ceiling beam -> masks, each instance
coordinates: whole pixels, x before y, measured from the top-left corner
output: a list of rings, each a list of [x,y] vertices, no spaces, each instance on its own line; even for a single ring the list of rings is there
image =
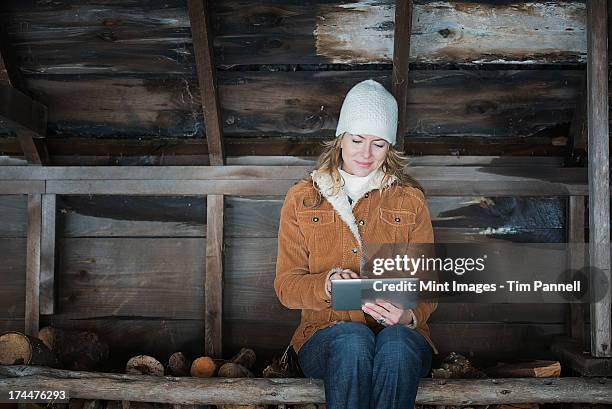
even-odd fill
[[[212,48],[212,38],[208,15],[207,0],[189,0],[188,4],[195,57],[203,111],[205,123],[205,129],[211,165],[224,165],[224,156],[222,126],[213,59]]]
[[[402,152],[404,149],[404,137],[407,121],[407,106],[410,45],[412,18],[413,4],[413,0],[396,0],[395,5],[394,46],[393,60],[392,83],[392,92],[396,99],[398,104],[398,116],[397,139],[396,148]]]

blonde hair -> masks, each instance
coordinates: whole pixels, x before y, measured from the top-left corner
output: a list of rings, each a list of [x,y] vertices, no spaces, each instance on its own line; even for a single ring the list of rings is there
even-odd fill
[[[342,187],[344,182],[338,170],[342,163],[342,155],[341,144],[346,132],[331,140],[323,142],[323,151],[319,157],[315,166],[315,171],[320,171],[328,173],[331,177],[333,182],[333,194],[336,194]],[[384,174],[382,181],[382,185],[386,184],[393,175],[396,179],[395,186],[410,186],[418,189],[424,192],[423,188],[418,181],[403,171],[408,166],[408,159],[399,151],[392,146],[390,146],[380,168]],[[319,195],[314,207],[319,205],[321,201],[321,196],[318,189]]]

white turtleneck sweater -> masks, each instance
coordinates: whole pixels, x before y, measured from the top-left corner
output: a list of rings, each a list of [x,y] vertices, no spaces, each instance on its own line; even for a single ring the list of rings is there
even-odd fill
[[[378,169],[371,172],[366,176],[358,176],[350,174],[343,170],[344,169],[338,168],[339,172],[344,181],[343,189],[352,202],[358,201],[367,191],[371,190],[370,181],[378,174]]]

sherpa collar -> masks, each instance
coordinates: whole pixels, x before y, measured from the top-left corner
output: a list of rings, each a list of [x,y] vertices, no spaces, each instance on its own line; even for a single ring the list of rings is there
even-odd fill
[[[394,175],[390,176],[383,186],[384,172],[378,168],[374,177],[370,178],[369,182],[360,190],[359,197],[355,197],[353,203],[349,205],[348,197],[345,191],[340,187],[337,192],[334,192],[334,185],[331,175],[327,172],[319,170],[315,170],[311,173],[311,177],[318,187],[321,194],[332,206],[343,222],[347,225],[354,236],[361,250],[362,258],[362,263],[364,258],[363,244],[353,212],[353,208],[362,197],[367,193],[376,189],[382,189],[390,186],[397,180]]]

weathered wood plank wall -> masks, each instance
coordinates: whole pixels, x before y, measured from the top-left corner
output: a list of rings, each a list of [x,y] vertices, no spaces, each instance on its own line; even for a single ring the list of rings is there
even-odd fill
[[[166,359],[169,354],[181,349],[193,354],[203,352],[204,253],[206,236],[206,199],[194,197],[176,198],[80,196],[63,196],[58,203],[58,298],[56,314],[41,316],[41,323],[93,330],[109,341],[119,362],[132,354],[147,353]],[[299,311],[289,311],[278,303],[272,287],[276,254],[278,221],[282,199],[269,197],[229,197],[226,201],[223,326],[225,356],[242,346],[254,347],[266,358],[283,350],[299,319]],[[486,361],[528,354],[546,356],[550,337],[564,332],[565,307],[561,305],[494,305],[442,304],[432,319],[432,333],[443,352],[460,351]],[[554,198],[445,198],[431,197],[429,202],[436,235],[440,241],[467,240],[471,241],[512,240],[527,242],[563,242],[565,230],[565,200]],[[23,292],[25,265],[25,238],[21,246],[13,239],[0,242],[7,253],[21,255],[20,259],[6,258],[2,266],[9,280],[2,280],[0,299],[8,312],[0,319],[3,329],[18,329],[24,324],[13,319],[23,312]],[[25,204],[6,196],[0,202],[7,211],[6,234],[23,234],[25,227]]]
[[[411,71],[406,134],[412,139],[425,138],[426,144],[407,146],[410,153],[487,153],[481,143],[498,143],[495,154],[563,154],[586,56],[585,1],[539,2],[486,1],[462,2],[420,0],[415,2],[411,56],[416,68],[447,68],[443,71]],[[8,1],[0,9],[0,20],[6,24],[10,41],[17,49],[21,68],[33,93],[49,107],[49,137],[64,138],[68,137],[155,139],[173,138],[198,139],[204,134],[186,0],[112,3],[92,0],[44,3]],[[371,77],[388,83],[393,42],[393,0],[345,3],[323,0],[306,5],[300,2],[273,0],[265,2],[224,1],[212,3],[212,21],[224,134],[230,139],[265,136],[309,141],[331,135],[344,93],[354,82]],[[0,138],[0,151],[11,152],[11,138]],[[281,139],[286,146],[295,141]],[[228,154],[236,154],[228,143]],[[0,134],[9,135],[6,127]]]
[[[50,3],[10,0],[4,2],[2,17],[7,20],[10,37],[22,56],[22,69],[29,73],[48,74],[156,73],[161,74],[184,74],[193,72],[193,59],[190,28],[186,0],[154,1],[134,0],[118,3],[95,0],[80,1],[66,0]],[[390,63],[393,49],[394,0],[385,0],[345,2],[328,0],[305,3],[292,0],[270,0],[263,2],[230,0],[211,2],[216,55],[222,64],[369,64]],[[461,1],[415,0],[410,58],[419,63],[468,64],[573,64],[586,62],[586,9],[584,0],[526,2],[506,0]],[[93,50],[79,47],[84,43],[92,41]],[[152,60],[160,61],[157,65],[150,65]]]

